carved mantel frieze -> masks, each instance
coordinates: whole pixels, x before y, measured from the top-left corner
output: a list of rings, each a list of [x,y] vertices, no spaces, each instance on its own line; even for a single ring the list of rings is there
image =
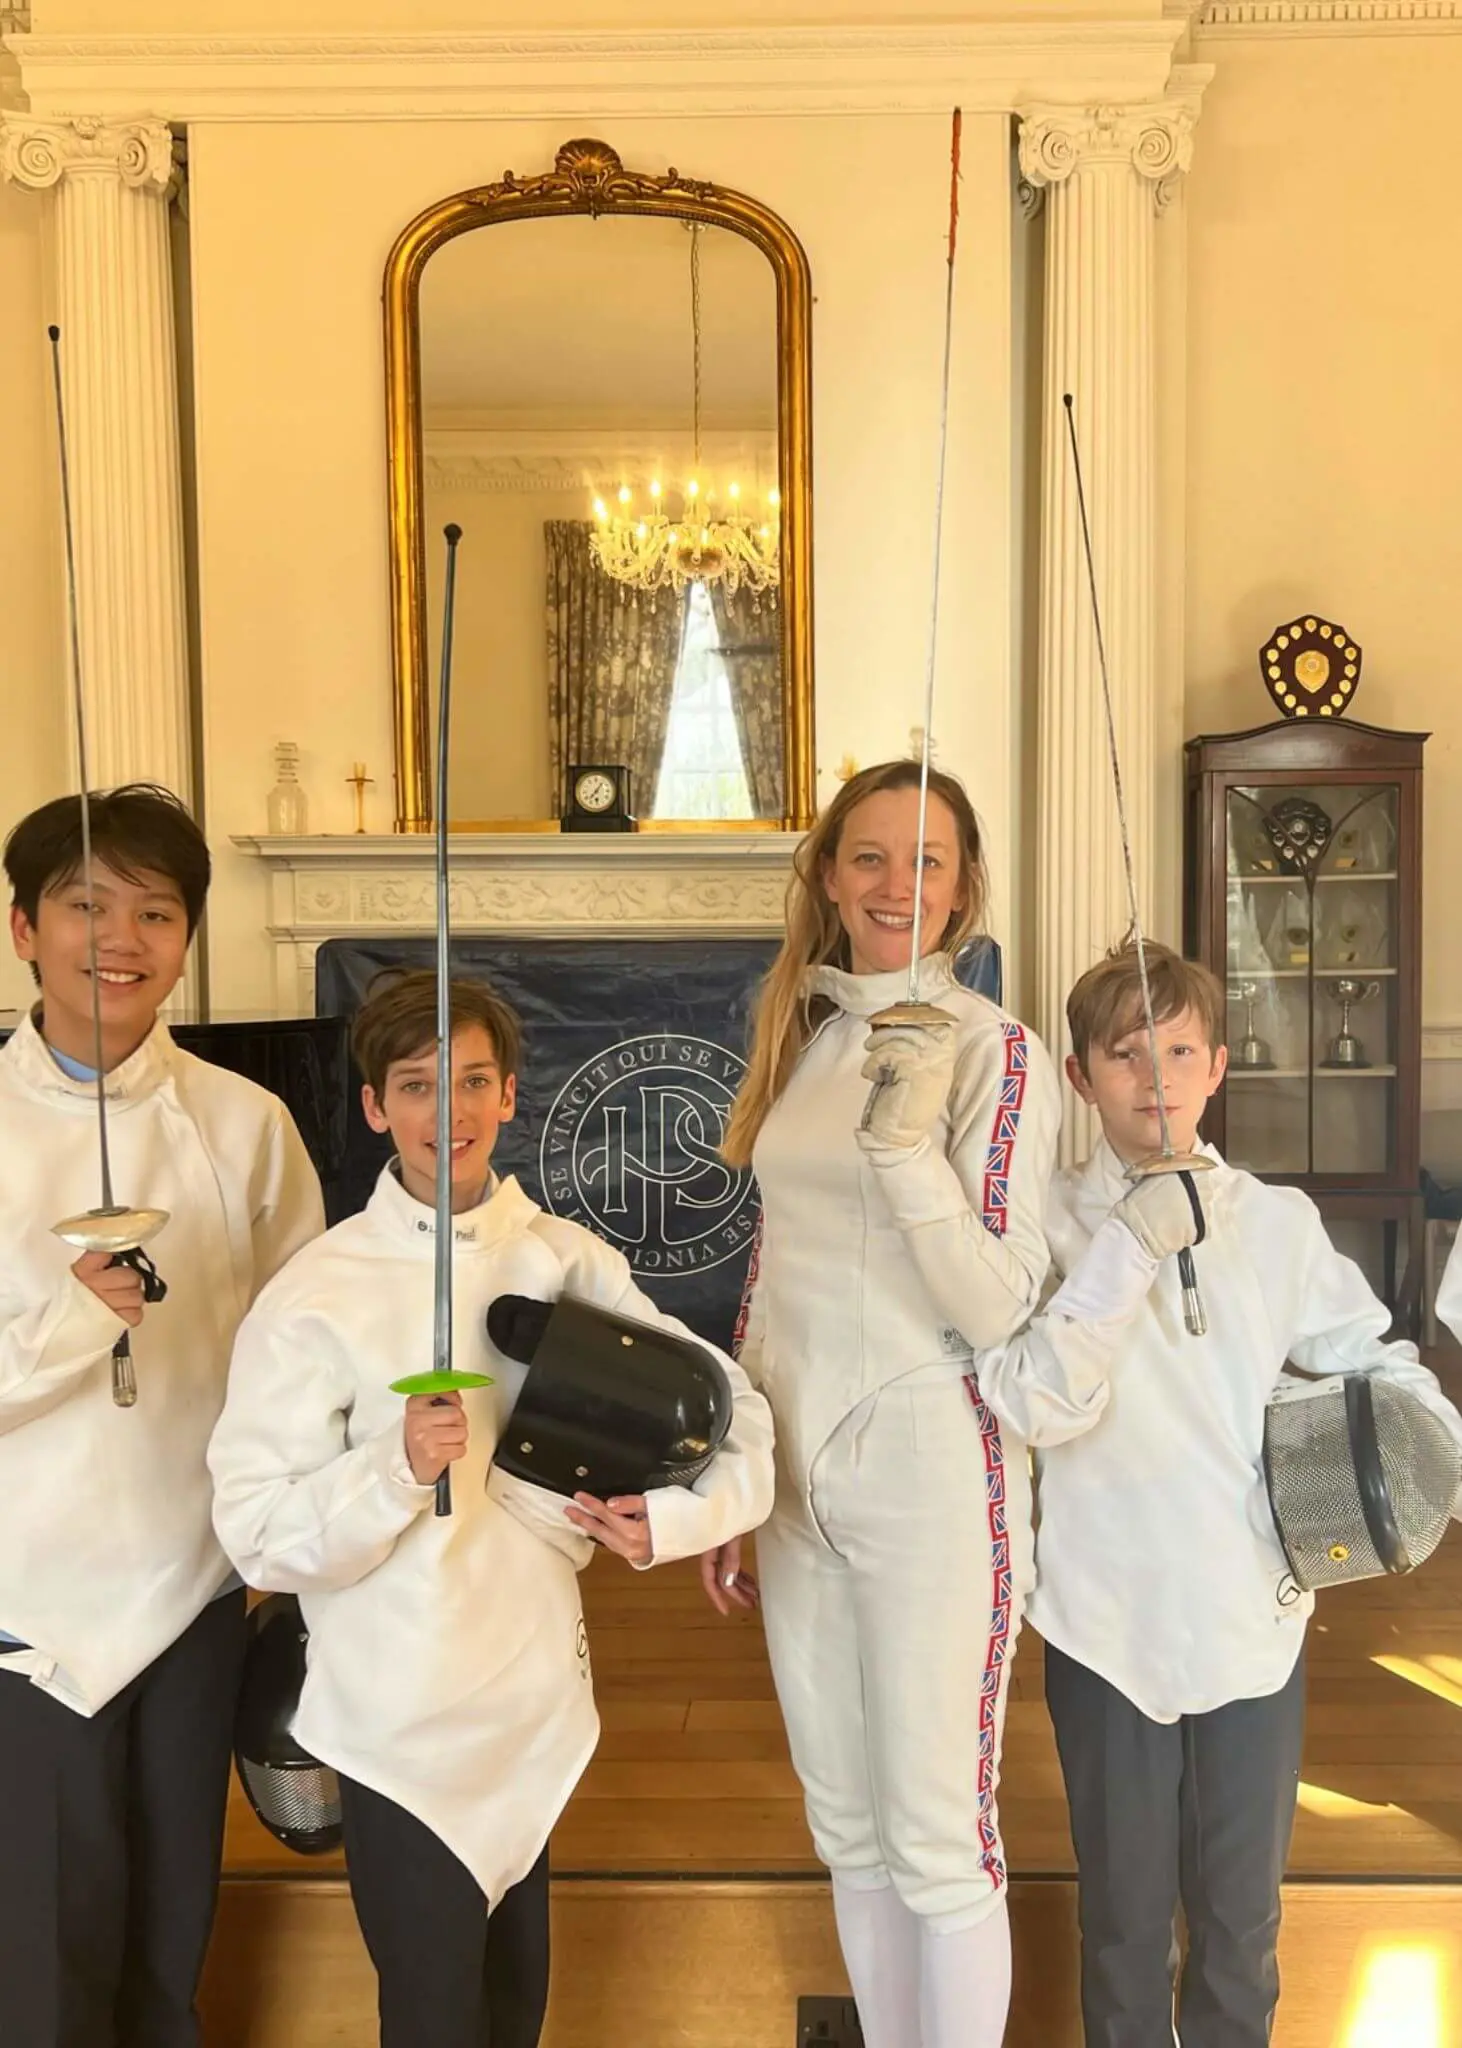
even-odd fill
[[[735,937],[779,932],[796,833],[710,831],[622,836],[509,833],[454,836],[449,853],[452,925],[460,935]],[[429,835],[361,835],[294,838],[236,837],[233,844],[268,870],[268,931],[275,948],[275,1006],[279,1015],[308,1014],[313,1008],[314,952],[327,937],[429,936],[435,929],[434,842]]]

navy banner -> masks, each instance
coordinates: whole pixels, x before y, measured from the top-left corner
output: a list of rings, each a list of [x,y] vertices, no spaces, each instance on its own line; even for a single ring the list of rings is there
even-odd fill
[[[589,1226],[624,1253],[640,1283],[659,1305],[719,1345],[730,1343],[758,1208],[752,1177],[729,1169],[717,1156],[726,1116],[743,1074],[750,1000],[775,950],[775,941],[502,940],[465,938],[452,944],[453,973],[487,981],[523,1017],[525,1044],[516,1118],[502,1129],[494,1162],[549,1211]],[[333,941],[317,955],[317,1011],[352,1015],[374,974],[386,966],[434,966],[435,946],[427,940]],[[352,1104],[339,1214],[361,1207],[389,1150],[389,1141],[369,1131],[357,1101]]]
[[[586,1225],[623,1251],[639,1282],[660,1306],[723,1347],[731,1340],[758,1209],[754,1180],[727,1167],[717,1153],[727,1114],[744,1072],[751,1002],[776,948],[776,940],[524,940],[464,938],[452,944],[453,973],[487,981],[523,1018],[525,1041],[516,1118],[502,1129],[494,1162],[548,1210]],[[320,1015],[353,1015],[374,975],[386,966],[434,966],[433,941],[332,939],[318,949],[315,1004]],[[362,1207],[389,1152],[389,1141],[368,1130],[354,1090],[334,1219]],[[999,952],[987,942],[961,966],[961,978],[998,998]]]

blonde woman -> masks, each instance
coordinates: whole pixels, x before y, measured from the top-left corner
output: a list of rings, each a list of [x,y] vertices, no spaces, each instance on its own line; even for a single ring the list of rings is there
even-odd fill
[[[994,1799],[1009,1662],[1031,1573],[1030,1495],[1024,1446],[1005,1442],[974,1378],[974,1356],[1014,1333],[1036,1306],[1048,1258],[1041,1224],[1059,1120],[1058,1086],[1047,1054],[1019,1023],[954,980],[954,953],[980,924],[987,890],[978,823],[959,782],[931,773],[923,877],[921,996],[951,1015],[942,1030],[869,1029],[873,1015],[907,996],[917,865],[918,763],[900,760],[850,779],[798,850],[784,943],[762,989],[748,1074],[726,1130],[725,1157],[756,1167],[765,1213],[743,1312],[742,1364],[772,1404],[777,1429],[777,1507],[758,1539],[760,1589],[773,1670],[817,1850],[830,1869],[840,1939],[868,2048],[997,2048],[1004,2031],[1011,1982],[1005,1867]],[[707,1593],[722,1612],[759,1598],[734,1541],[702,1560]]]

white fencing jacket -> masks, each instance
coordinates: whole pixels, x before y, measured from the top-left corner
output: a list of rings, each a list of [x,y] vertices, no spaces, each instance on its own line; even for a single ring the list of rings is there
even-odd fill
[[[325,1224],[317,1178],[293,1123],[280,1101],[253,1083],[181,1051],[160,1022],[132,1056],[107,1076],[110,1152],[118,1200],[168,1210],[169,1221],[147,1247],[170,1291],[131,1334],[139,1401],[126,1411],[111,1400],[111,1349],[126,1325],[69,1271],[78,1254],[53,1234],[53,1223],[100,1203],[100,1165],[94,1085],[64,1075],[28,1016],[0,1054],[0,1518],[0,1626],[33,1648],[4,1658],[2,1683],[20,1672],[84,1716],[93,1714],[175,1641],[228,1580],[229,1567],[214,1535],[205,1449],[221,1409],[234,1332],[259,1287]]]
[[[1194,1254],[1209,1327],[1200,1339],[1184,1329],[1177,1260],[1165,1260],[1131,1312],[1105,1315],[1093,1307],[1113,1266],[1143,1254],[1110,1209],[1128,1188],[1120,1161],[1104,1139],[1085,1166],[1061,1173],[1052,1187],[1047,1223],[1056,1272],[1070,1277],[1026,1329],[979,1359],[979,1387],[996,1414],[1038,1449],[1037,1583],[1027,1613],[1044,1638],[1106,1679],[1152,1720],[1166,1722],[1279,1690],[1294,1668],[1314,1601],[1295,1586],[1274,1528],[1261,1468],[1265,1408],[1287,1362],[1308,1376],[1374,1371],[1415,1393],[1462,1439],[1462,1421],[1409,1343],[1384,1341],[1390,1317],[1356,1265],[1333,1249],[1314,1203],[1300,1190],[1268,1185],[1220,1160],[1203,1181],[1209,1232]],[[1082,1259],[1105,1224],[1105,1234],[1082,1271]]]
[[[921,963],[920,995],[955,1015],[957,1040],[955,1076],[945,1111],[931,1136],[915,1147],[865,1157],[855,1138],[871,1085],[861,1074],[872,1014],[907,997],[907,973],[857,976],[826,966],[812,970],[808,989],[827,1009],[757,1137],[754,1161],[764,1205],[762,1236],[739,1355],[772,1402],[785,1466],[805,1479],[818,1452],[846,1415],[886,1383],[916,1370],[968,1374],[974,1353],[1000,1341],[1035,1309],[1049,1258],[1041,1222],[1060,1120],[1059,1092],[1051,1063],[1039,1041],[989,1001],[954,982],[946,956],[932,955]]]
[[[1437,1315],[1458,1340],[1462,1342],[1462,1232],[1459,1232],[1448,1258],[1437,1293],[1435,1306]]]
[[[365,1208],[310,1245],[264,1293],[239,1332],[226,1407],[210,1450],[217,1528],[227,1551],[252,1586],[297,1593],[310,1630],[307,1678],[294,1732],[317,1758],[408,1809],[450,1847],[493,1903],[530,1869],[595,1747],[598,1731],[576,1574],[595,1547],[565,1519],[565,1499],[497,1472],[489,1463],[526,1371],[490,1345],[485,1311],[504,1292],[553,1301],[563,1293],[685,1333],[636,1287],[624,1256],[580,1226],[547,1215],[509,1178],[477,1207],[454,1217],[453,1365],[493,1376],[494,1385],[463,1394],[470,1430],[467,1455],[452,1466],[453,1516],[435,1517],[432,1488],[416,1484],[404,1453],[403,1402],[389,1382],[431,1366],[435,1213],[406,1193],[388,1165]],[[771,1510],[771,1416],[738,1367],[723,1358],[735,1399],[728,1441],[692,1490],[672,1486],[647,1496],[655,1562],[696,1554],[758,1525]]]

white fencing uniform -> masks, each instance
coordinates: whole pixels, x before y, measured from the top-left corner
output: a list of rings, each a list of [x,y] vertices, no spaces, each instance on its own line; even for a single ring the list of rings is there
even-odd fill
[[[1052,1187],[1047,1225],[1055,1269],[1070,1277],[1028,1327],[979,1361],[980,1386],[994,1411],[1036,1448],[1040,1521],[1031,1620],[1047,1640],[1098,1674],[1158,1723],[1279,1691],[1296,1665],[1314,1598],[1294,1585],[1268,1507],[1261,1462],[1265,1408],[1287,1362],[1312,1377],[1365,1369],[1393,1380],[1430,1406],[1461,1439],[1462,1421],[1409,1342],[1385,1342],[1390,1316],[1354,1263],[1334,1250],[1314,1203],[1301,1191],[1267,1184],[1221,1161],[1201,1179],[1208,1231],[1194,1255],[1208,1319],[1207,1335],[1195,1339],[1184,1328],[1177,1260],[1165,1260],[1128,1313],[1103,1314],[1101,1297],[1118,1262],[1142,1254],[1111,1210],[1131,1184],[1104,1140],[1084,1167],[1062,1173]]]
[[[1057,1083],[1043,1047],[987,1000],[957,985],[942,954],[923,961],[920,993],[956,1017],[956,1069],[948,1104],[932,1136],[907,1150],[865,1156],[854,1138],[870,1088],[861,1074],[871,1015],[907,994],[907,975],[854,976],[825,966],[811,971],[810,993],[826,1012],[757,1138],[754,1161],[764,1202],[763,1236],[745,1317],[742,1362],[770,1400],[777,1424],[777,1506],[757,1545],[771,1662],[817,1849],[842,1885],[878,1890],[890,1884],[920,1920],[951,1930],[971,1927],[1003,1904],[1005,1869],[995,1804],[1001,1726],[1012,1650],[1032,1572],[1026,1450],[1003,1434],[972,1380],[972,1352],[999,1342],[1035,1308],[1047,1259],[1041,1219],[1059,1121]]]
[[[1368,1371],[1407,1387],[1462,1437],[1460,1418],[1408,1343],[1385,1342],[1389,1316],[1354,1264],[1333,1250],[1315,1206],[1302,1191],[1268,1185],[1221,1162],[1200,1177],[1208,1228],[1193,1252],[1209,1325],[1201,1338],[1185,1330],[1177,1259],[1151,1260],[1113,1208],[1131,1186],[1105,1140],[1084,1167],[1057,1178],[1047,1215],[1054,1265],[1064,1277],[1042,1314],[978,1363],[989,1405],[1038,1449],[1037,1583],[1028,1613],[1047,1641],[1046,1686],[1077,1851],[1084,2037],[1093,2048],[1172,2040],[1175,1992],[1185,2048],[1262,2048],[1273,2038],[1281,1887],[1298,1787],[1304,1720],[1303,1640],[1314,1597],[1296,1586],[1273,1525],[1261,1465],[1266,1406],[1288,1362],[1308,1376]],[[1175,1919],[1181,1907],[1186,1933],[1181,1980],[1175,1987]]]
[[[181,1051],[162,1024],[106,1080],[112,1173],[119,1200],[168,1210],[170,1219],[147,1247],[169,1289],[131,1337],[140,1396],[134,1409],[117,1409],[111,1395],[111,1351],[126,1325],[69,1271],[78,1254],[53,1234],[53,1223],[99,1203],[96,1087],[63,1074],[28,1015],[0,1054],[0,1241],[0,1628],[32,1648],[5,1659],[6,1682],[18,1672],[80,1714],[93,1715],[178,1639],[231,1577],[212,1527],[206,1448],[221,1408],[233,1334],[256,1292],[324,1223],[318,1180],[283,1103],[256,1084]]]
[[[1436,1296],[1436,1314],[1458,1340],[1462,1342],[1462,1233],[1458,1235],[1450,1252]]]
[[[576,1574],[595,1547],[566,1520],[564,1499],[489,1469],[494,1448],[527,1370],[499,1354],[486,1336],[486,1308],[504,1292],[553,1301],[562,1293],[681,1332],[636,1286],[624,1256],[579,1226],[544,1214],[511,1178],[454,1221],[453,1366],[492,1375],[494,1385],[462,1395],[471,1428],[466,1456],[452,1466],[453,1515],[433,1515],[433,1489],[416,1484],[405,1456],[402,1401],[390,1381],[431,1366],[435,1215],[405,1192],[388,1166],[365,1209],[316,1241],[265,1293],[239,1333],[227,1405],[210,1449],[219,1535],[249,1584],[298,1594],[310,1631],[308,1674],[294,1732],[326,1764],[404,1808],[440,1838],[474,1877],[491,1905],[531,1869],[595,1746],[598,1730]],[[725,1360],[735,1400],[730,1437],[693,1490],[670,1487],[647,1496],[655,1562],[697,1554],[759,1524],[771,1502],[770,1414],[739,1368]]]
[[[110,1149],[118,1198],[170,1212],[148,1249],[169,1289],[131,1334],[139,1397],[129,1410],[112,1402],[111,1348],[128,1325],[69,1271],[78,1254],[51,1227],[100,1201],[96,1084],[66,1075],[27,1016],[0,1056],[0,1629],[0,1975],[0,2035],[6,2042],[195,2040],[193,2006],[216,1903],[244,1622],[244,1599],[213,1532],[206,1446],[221,1408],[234,1330],[258,1288],[325,1223],[317,1178],[286,1109],[261,1087],[179,1050],[161,1023],[106,1079]]]

